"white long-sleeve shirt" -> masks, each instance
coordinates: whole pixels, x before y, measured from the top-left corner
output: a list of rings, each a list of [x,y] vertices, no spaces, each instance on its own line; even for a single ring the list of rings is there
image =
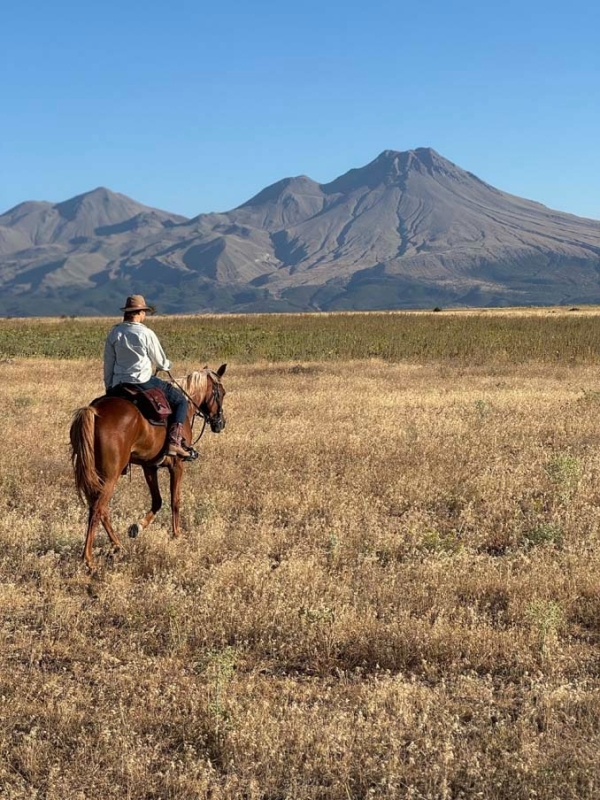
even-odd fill
[[[136,322],[121,322],[113,327],[107,336],[104,353],[104,381],[106,390],[122,382],[137,383],[144,383],[152,377],[155,368],[162,370],[170,370],[171,364],[165,354],[155,333],[143,324]]]

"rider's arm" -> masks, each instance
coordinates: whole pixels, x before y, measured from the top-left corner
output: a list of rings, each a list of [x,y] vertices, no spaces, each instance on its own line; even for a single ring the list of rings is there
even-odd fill
[[[171,369],[171,363],[167,358],[157,336],[151,329],[147,329],[148,338],[147,341],[147,349],[148,355],[153,364],[157,369],[166,371]]]
[[[104,350],[104,382],[106,392],[111,386],[115,362],[115,351],[113,343],[110,341],[109,337],[107,337]]]

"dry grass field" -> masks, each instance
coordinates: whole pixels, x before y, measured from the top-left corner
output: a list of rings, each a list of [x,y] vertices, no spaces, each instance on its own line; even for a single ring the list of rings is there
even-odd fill
[[[227,428],[201,439],[201,460],[185,467],[182,538],[170,538],[167,481],[162,477],[166,503],[155,523],[135,541],[124,533],[149,505],[140,469],[121,479],[111,509],[125,548],[113,558],[103,531],[96,540],[97,575],[89,576],[80,563],[87,514],[76,498],[69,462],[68,432],[72,411],[101,393],[101,361],[10,357],[1,361],[0,470],[0,798],[45,800],[207,798],[214,800],[357,800],[361,798],[600,798],[600,546],[600,372],[594,358],[579,362],[391,363],[375,358],[356,361],[232,361],[225,376]],[[181,359],[179,373],[200,365]]]

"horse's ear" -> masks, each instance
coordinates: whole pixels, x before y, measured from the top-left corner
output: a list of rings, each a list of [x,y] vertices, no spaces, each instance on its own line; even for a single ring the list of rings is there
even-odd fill
[[[224,374],[226,370],[227,364],[223,364],[218,368],[217,372],[217,376],[222,377]]]

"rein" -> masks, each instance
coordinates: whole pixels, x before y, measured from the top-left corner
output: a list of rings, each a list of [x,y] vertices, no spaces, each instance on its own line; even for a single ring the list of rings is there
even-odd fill
[[[207,423],[207,419],[205,415],[203,418],[203,425],[201,430],[199,434],[193,442],[191,446],[194,447],[202,437],[204,433]],[[194,414],[191,424],[192,433],[193,431],[194,424],[197,414]]]

